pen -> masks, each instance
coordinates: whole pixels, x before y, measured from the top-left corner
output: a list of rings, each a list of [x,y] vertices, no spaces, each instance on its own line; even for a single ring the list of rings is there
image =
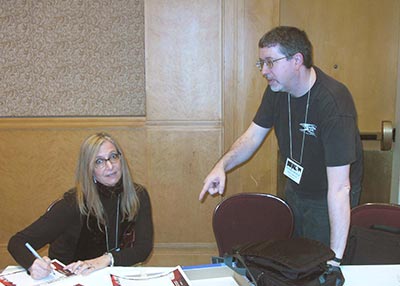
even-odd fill
[[[35,251],[35,249],[27,242],[26,241],[25,245],[32,254],[37,258],[43,261],[45,260]]]
[[[25,245],[28,249],[34,256],[40,260],[45,262],[45,261],[37,252],[27,241],[25,244]],[[54,274],[54,270],[52,268],[52,274]]]

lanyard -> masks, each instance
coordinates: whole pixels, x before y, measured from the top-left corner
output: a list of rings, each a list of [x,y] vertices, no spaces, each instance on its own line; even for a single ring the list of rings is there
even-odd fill
[[[107,252],[109,252],[113,250],[118,250],[118,239],[119,221],[119,217],[120,199],[120,194],[118,194],[117,208],[116,212],[117,212],[116,218],[116,222],[115,233],[116,231],[115,238],[115,248],[111,249],[109,247],[109,238],[108,231],[108,227],[107,224],[105,228],[106,236],[106,242]]]
[[[288,109],[289,123],[289,127],[290,153],[290,158],[295,161],[296,161],[293,157],[292,137],[291,110],[291,105],[290,100],[291,96],[290,93],[287,94],[288,98]],[[310,96],[311,88],[311,76],[310,74],[309,85],[310,87],[308,91],[307,104],[306,103],[305,119],[304,124],[307,124],[308,115],[309,105]],[[305,132],[303,132],[302,143],[301,148],[300,159],[298,163],[301,165],[302,163],[304,146],[305,142]]]

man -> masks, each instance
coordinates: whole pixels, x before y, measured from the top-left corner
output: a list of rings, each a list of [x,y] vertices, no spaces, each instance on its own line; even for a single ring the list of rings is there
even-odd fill
[[[286,199],[293,211],[295,218],[294,236],[306,237],[320,241],[331,247],[337,257],[329,263],[336,265],[340,263],[345,249],[350,220],[350,207],[358,204],[361,188],[362,166],[362,148],[356,120],[356,112],[350,92],[343,84],[330,77],[313,65],[312,54],[312,46],[305,32],[293,27],[275,27],[259,40],[259,59],[257,65],[263,75],[268,81],[268,86],[253,121],[243,135],[239,137],[229,150],[216,164],[205,180],[199,199],[202,200],[205,194],[223,194],[225,186],[226,172],[246,161],[254,154],[269,132],[273,127],[277,136],[281,157],[285,164],[284,173],[288,178],[285,191]]]

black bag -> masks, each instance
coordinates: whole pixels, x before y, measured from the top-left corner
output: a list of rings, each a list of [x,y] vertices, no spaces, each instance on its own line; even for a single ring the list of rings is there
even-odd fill
[[[350,230],[346,250],[343,259],[343,264],[355,264],[359,265],[372,264],[400,264],[400,229],[382,225],[374,225],[370,228],[353,225]]]
[[[296,239],[276,240],[272,240],[246,244],[237,248],[235,257],[244,264],[248,271],[248,278],[258,286],[340,286],[344,284],[344,278],[339,267],[335,267],[327,264],[326,262],[334,258],[334,252],[328,247],[318,241],[302,238],[294,238]]]

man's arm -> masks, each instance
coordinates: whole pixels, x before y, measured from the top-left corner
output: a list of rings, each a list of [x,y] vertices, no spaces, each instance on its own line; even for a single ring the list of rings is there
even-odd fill
[[[330,244],[332,250],[334,251],[337,258],[342,258],[346,245],[350,222],[350,202],[349,195],[351,186],[350,179],[350,165],[343,165],[345,166],[327,167],[328,187],[328,207],[331,233]]]
[[[248,128],[234,143],[229,150],[216,164],[204,181],[204,185],[199,196],[199,200],[202,200],[204,196],[207,192],[212,195],[218,193],[223,194],[225,186],[226,172],[246,161],[253,155],[260,146],[271,128],[264,128],[252,122]]]

